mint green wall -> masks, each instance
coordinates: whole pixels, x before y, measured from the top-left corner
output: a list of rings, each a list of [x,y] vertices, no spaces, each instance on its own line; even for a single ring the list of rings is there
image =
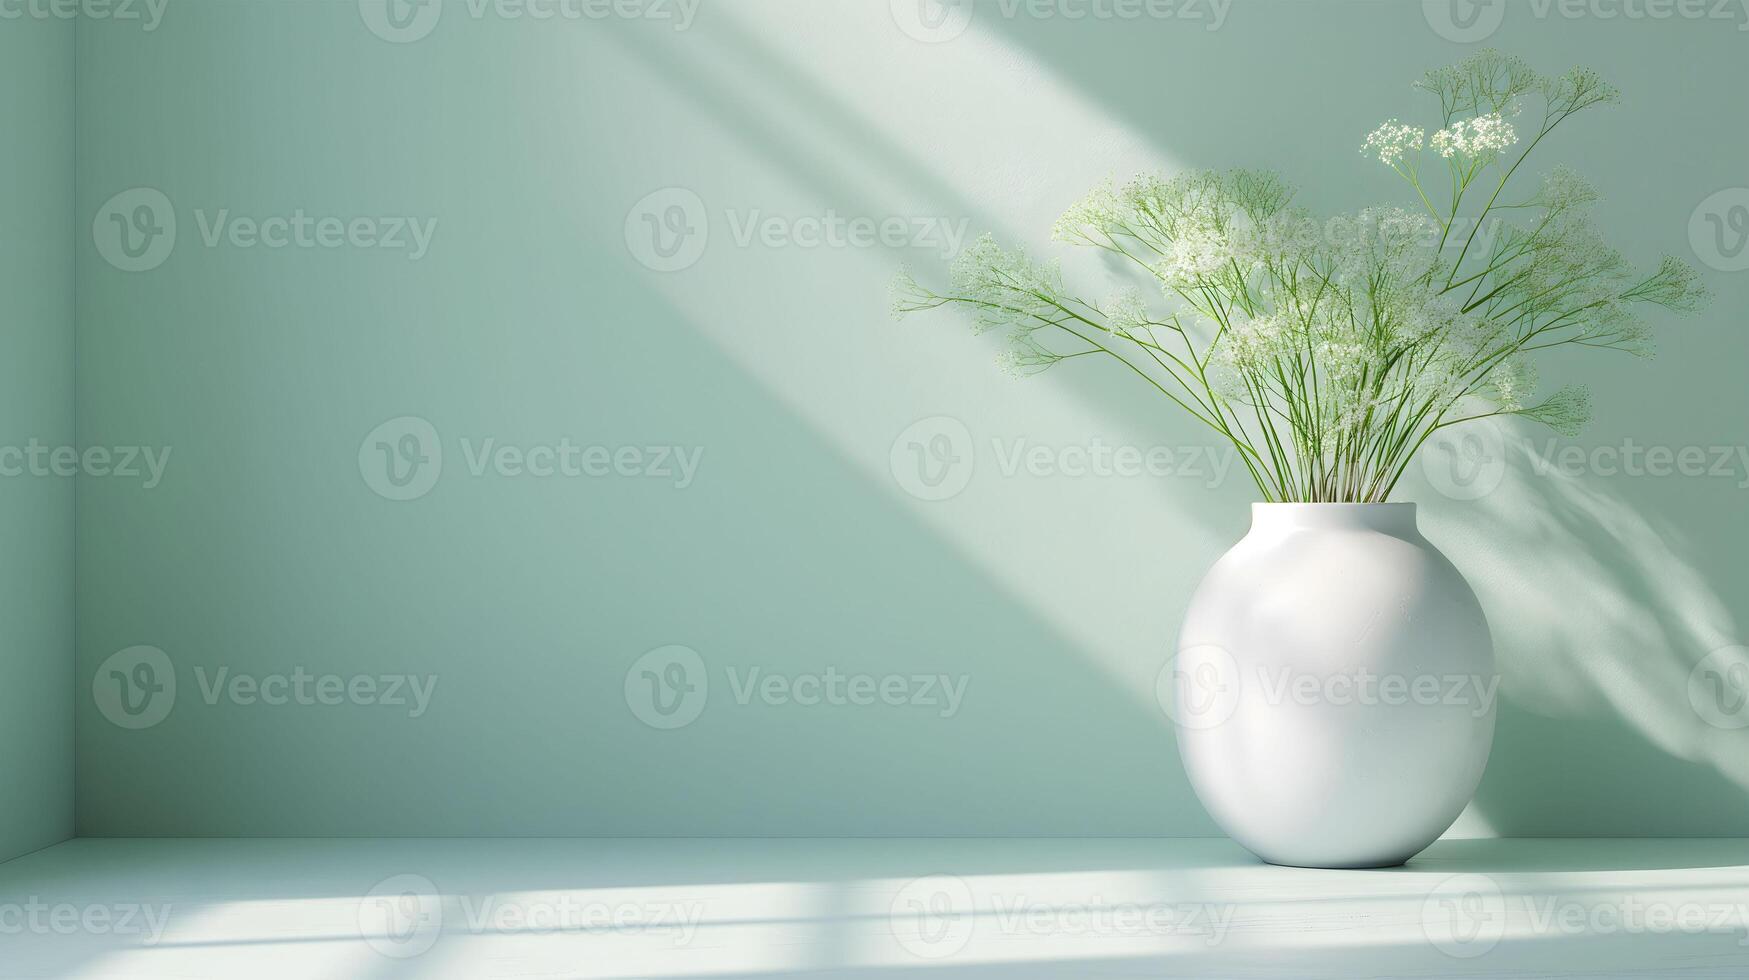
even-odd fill
[[[73,438],[73,23],[63,20],[0,21],[0,173],[6,176],[0,188],[0,447],[72,446]],[[10,467],[0,481],[0,630],[0,861],[62,840],[72,835],[74,763],[73,740],[73,539],[74,479]]]
[[[944,260],[933,246],[820,247],[739,234],[748,220],[825,215],[918,218],[1048,246],[1050,221],[1097,179],[1141,169],[1250,164],[1283,168],[1327,210],[1402,198],[1356,147],[1377,121],[1421,110],[1408,81],[1470,50],[1432,31],[1419,3],[1233,3],[1214,21],[1018,20],[983,2],[968,32],[932,45],[899,30],[906,3],[707,2],[690,22],[526,19],[451,0],[397,34],[380,4],[175,0],[157,26],[87,23],[80,30],[78,210],[80,440],[171,452],[161,479],[82,478],[79,501],[79,829],[89,835],[554,835],[1215,834],[1184,781],[1153,687],[1191,587],[1247,521],[1243,480],[1007,474],[993,444],[1204,447],[1204,436],[1117,372],[1091,366],[1015,383],[991,368],[992,346],[950,318],[891,324],[886,283],[900,263],[937,275]],[[1492,769],[1458,834],[1741,834],[1749,831],[1749,732],[1709,727],[1689,705],[1687,677],[1708,651],[1745,641],[1749,524],[1736,478],[1548,477],[1513,453],[1504,481],[1481,501],[1456,503],[1417,478],[1424,525],[1479,587],[1499,635],[1507,696]],[[1688,218],[1704,197],[1749,181],[1741,99],[1749,74],[1749,34],[1721,22],[1536,19],[1516,8],[1492,41],[1550,68],[1592,63],[1628,93],[1556,148],[1603,187],[1602,222],[1637,260],[1689,253]],[[1705,316],[1669,326],[1660,359],[1572,364],[1594,382],[1599,419],[1578,445],[1744,446],[1749,399],[1740,380],[1749,274],[1705,270],[1719,300]],[[501,444],[701,447],[690,485],[677,478],[471,475],[470,452],[487,437]],[[754,666],[769,674],[943,675],[966,684],[958,706],[739,703],[736,687]],[[359,703],[268,705],[204,689],[222,669],[233,675],[435,676],[427,710]],[[411,217],[434,231],[423,255],[377,247],[249,247],[231,220]],[[710,685],[696,720],[669,730],[639,720],[640,655],[674,644],[695,650]],[[146,272],[114,262],[113,195],[141,186],[161,192],[176,220],[174,248]],[[976,462],[963,493],[929,501],[907,448],[959,430],[908,426],[940,415],[966,427]],[[91,693],[114,671],[160,684],[177,684],[161,722],[125,729]],[[376,442],[430,450],[425,428],[374,429],[407,415],[428,423],[443,454],[435,485],[385,480]],[[654,231],[709,225],[692,250],[663,256]]]

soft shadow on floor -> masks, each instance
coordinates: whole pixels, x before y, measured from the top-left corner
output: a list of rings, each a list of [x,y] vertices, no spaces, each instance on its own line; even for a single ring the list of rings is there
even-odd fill
[[[1749,839],[1539,838],[1528,848],[1525,839],[1440,840],[1409,862],[1405,869],[1412,872],[1482,873],[1557,872],[1618,872],[1687,869],[1731,868],[1743,870],[1749,882]]]

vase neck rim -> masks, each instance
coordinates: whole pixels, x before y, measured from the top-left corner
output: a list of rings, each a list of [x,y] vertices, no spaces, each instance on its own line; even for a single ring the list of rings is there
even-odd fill
[[[1416,531],[1416,504],[1412,502],[1387,502],[1383,503],[1253,503],[1253,529],[1315,528],[1368,530],[1392,533]]]

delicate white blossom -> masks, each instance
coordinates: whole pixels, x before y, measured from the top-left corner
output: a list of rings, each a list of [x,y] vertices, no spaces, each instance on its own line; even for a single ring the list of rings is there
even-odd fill
[[[1472,158],[1489,157],[1517,143],[1518,139],[1515,128],[1497,112],[1456,122],[1432,135],[1429,143],[1443,157],[1448,158],[1456,154]]]
[[[1211,223],[1204,221],[1187,221],[1179,226],[1179,236],[1168,244],[1165,257],[1157,266],[1157,275],[1169,288],[1194,289],[1206,278],[1226,271],[1236,256],[1229,238]]]
[[[1407,153],[1420,150],[1425,145],[1426,133],[1424,129],[1404,124],[1392,118],[1378,127],[1368,136],[1361,150],[1362,154],[1375,155],[1384,165],[1395,166]]]
[[[1517,411],[1525,407],[1534,393],[1538,378],[1536,364],[1527,355],[1517,355],[1506,360],[1490,376],[1496,402],[1500,408],[1506,411]]]
[[[1140,338],[1147,335],[1151,326],[1156,325],[1141,294],[1134,289],[1124,291],[1108,301],[1104,308],[1105,318],[1104,327],[1110,333],[1129,338]]]
[[[1111,182],[1107,179],[1094,188],[1089,194],[1066,210],[1053,226],[1052,233],[1053,240],[1062,242],[1083,243],[1089,230],[1102,231],[1122,222],[1124,215],[1124,208]]]

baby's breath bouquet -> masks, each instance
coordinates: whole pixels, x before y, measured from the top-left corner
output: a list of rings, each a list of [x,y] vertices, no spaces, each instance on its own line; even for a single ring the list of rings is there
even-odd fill
[[[1537,398],[1534,356],[1553,348],[1602,348],[1649,354],[1648,330],[1635,313],[1648,305],[1689,312],[1706,299],[1691,267],[1670,257],[1644,275],[1604,242],[1587,213],[1597,194],[1581,177],[1562,167],[1526,190],[1520,172],[1529,154],[1570,117],[1617,98],[1617,91],[1585,68],[1545,77],[1517,58],[1486,50],[1415,83],[1441,104],[1436,128],[1390,120],[1367,136],[1362,152],[1399,174],[1414,192],[1413,208],[1379,207],[1322,221],[1292,203],[1292,189],[1274,174],[1243,170],[1140,177],[1122,187],[1102,186],[1062,215],[1054,239],[1104,250],[1159,283],[1164,305],[1133,291],[1096,304],[1067,292],[1059,268],[981,238],[953,262],[950,289],[939,294],[901,273],[894,310],[903,314],[954,304],[969,309],[979,330],[1005,330],[1012,342],[1002,360],[1015,373],[1029,374],[1080,356],[1112,357],[1234,444],[1265,500],[1281,502],[1379,502],[1387,499],[1419,447],[1436,431],[1490,416],[1521,415],[1572,435],[1588,418],[1589,396],[1574,386]]]

